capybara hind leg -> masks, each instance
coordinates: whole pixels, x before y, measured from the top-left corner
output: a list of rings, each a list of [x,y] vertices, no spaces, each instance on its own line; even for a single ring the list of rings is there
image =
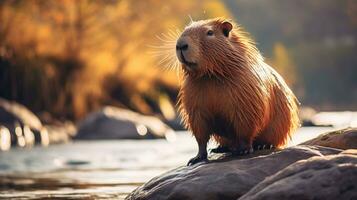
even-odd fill
[[[289,102],[289,99],[286,98],[287,94],[280,90],[274,89],[275,98],[274,103],[272,107],[271,106],[270,120],[267,124],[267,127],[257,136],[255,140],[260,143],[264,145],[272,145],[273,147],[280,148],[285,146],[288,140],[291,136],[291,132],[295,130],[299,122],[297,114],[297,107],[295,102]]]
[[[241,137],[238,141],[238,145],[233,148],[232,149],[232,153],[235,155],[243,155],[251,153],[253,153],[252,142],[253,141],[249,138]]]
[[[272,129],[266,129],[266,130],[259,134],[259,136],[254,139],[253,146],[254,149],[257,150],[267,149],[271,147],[279,147],[283,142],[280,141],[284,140],[280,138],[279,133]]]
[[[282,123],[275,120],[275,122],[271,122],[270,127],[267,128],[256,137],[254,142],[254,146],[261,146],[262,149],[266,147],[270,147],[270,146],[278,148],[284,146],[286,143],[289,137],[289,127],[285,127],[278,124],[278,123]],[[289,122],[284,122],[287,123]]]

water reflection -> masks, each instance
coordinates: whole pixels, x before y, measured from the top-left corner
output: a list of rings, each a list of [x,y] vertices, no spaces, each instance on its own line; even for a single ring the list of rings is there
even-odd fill
[[[127,193],[127,192],[144,183],[141,182],[137,183],[132,182],[116,183],[97,183],[80,181],[64,177],[58,178],[55,174],[46,174],[50,177],[38,177],[38,174],[34,174],[30,176],[16,176],[12,175],[6,176],[0,176],[0,181],[1,191],[6,191],[6,193],[1,193],[0,197],[15,198],[45,198],[52,197],[59,198],[75,198],[79,199],[96,198],[117,198],[122,196],[124,197]]]

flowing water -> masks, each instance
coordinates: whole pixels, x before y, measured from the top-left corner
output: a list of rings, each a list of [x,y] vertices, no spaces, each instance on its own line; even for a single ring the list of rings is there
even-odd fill
[[[154,177],[164,172],[182,165],[185,165],[189,158],[195,155],[197,147],[194,139],[187,132],[178,132],[176,141],[170,142],[162,139],[156,140],[122,140],[100,141],[75,141],[67,144],[55,145],[47,147],[35,147],[30,149],[22,148],[16,148],[6,152],[0,152],[0,199],[7,199],[11,198],[24,199],[122,199],[134,189]],[[331,130],[331,128],[300,128],[289,145],[293,145],[312,138],[321,133]]]

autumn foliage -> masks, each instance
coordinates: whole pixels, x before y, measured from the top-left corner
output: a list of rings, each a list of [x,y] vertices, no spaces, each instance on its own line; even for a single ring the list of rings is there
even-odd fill
[[[157,104],[160,98],[169,96],[177,90],[178,80],[174,71],[163,73],[162,67],[158,63],[160,59],[150,53],[154,49],[150,46],[160,45],[159,35],[181,28],[189,19],[188,13],[202,4],[189,1],[176,1],[172,0],[163,2],[154,0],[142,1],[99,1],[81,0],[45,1],[38,0],[18,1],[7,0],[0,3],[0,90],[0,96],[21,102],[37,112],[46,110],[58,117],[77,119],[82,117],[90,111],[97,108],[103,104],[111,104],[130,108],[148,114],[155,112],[159,106]],[[207,3],[208,12],[214,12],[211,3]]]

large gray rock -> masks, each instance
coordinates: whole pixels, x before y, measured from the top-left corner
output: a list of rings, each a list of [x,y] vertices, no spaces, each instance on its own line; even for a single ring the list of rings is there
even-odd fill
[[[172,139],[175,135],[174,131],[159,119],[155,117],[142,115],[129,110],[114,107],[110,106],[107,106],[99,111],[90,114],[79,124],[77,133],[74,139],[131,139],[154,138],[160,138],[165,137],[168,139]]]
[[[236,199],[248,192],[249,190],[267,177],[272,175],[283,169],[296,161],[307,159],[314,156],[321,157],[327,155],[339,153],[340,151],[336,149],[320,147],[306,146],[296,146],[272,153],[268,155],[264,155],[253,157],[242,157],[245,159],[233,158],[226,158],[207,163],[181,167],[154,178],[142,186],[133,191],[126,199],[131,200],[156,199],[154,200],[169,199],[183,199],[188,200],[192,199],[199,200],[203,200]]]
[[[254,200],[297,199],[325,200],[334,199],[357,199],[357,155],[352,155],[351,152],[344,152],[343,154],[326,156],[324,157],[316,156],[309,159],[297,162],[282,170],[274,175],[269,177],[257,185],[242,197],[238,200]]]
[[[326,133],[319,136],[311,140],[307,141],[302,144],[306,145],[316,145],[335,148],[342,149],[357,149],[357,128],[347,128],[345,129],[339,130]]]

